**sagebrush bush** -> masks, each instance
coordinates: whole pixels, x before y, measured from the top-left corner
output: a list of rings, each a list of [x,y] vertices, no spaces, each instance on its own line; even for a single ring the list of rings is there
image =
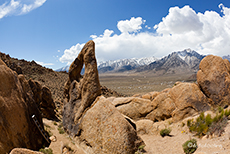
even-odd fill
[[[213,119],[209,113],[206,117],[204,114],[204,112],[202,112],[198,118],[194,121],[193,120],[189,120],[187,121],[187,125],[189,128],[190,132],[194,132],[198,137],[201,137],[207,134],[207,135],[211,135],[214,134],[218,136],[220,136],[224,131],[225,126],[226,128],[227,122],[227,116],[229,116],[230,114],[230,110],[225,110],[224,112],[223,108],[218,108],[218,112],[214,118]]]
[[[65,132],[63,128],[63,126],[61,122],[58,126],[58,130],[60,134],[64,134]]]
[[[160,132],[160,134],[163,138],[165,136],[169,136],[169,135],[171,131],[171,129],[169,128],[164,128],[166,129],[162,129]]]
[[[184,153],[189,154],[191,154],[195,152],[197,148],[198,148],[196,139],[192,139],[187,141],[182,145],[184,152]]]
[[[138,151],[135,152],[135,154],[144,154],[142,153],[147,151],[144,150],[145,145],[142,145],[138,147]]]
[[[43,150],[43,148],[38,151],[41,152],[45,154],[53,154],[53,153],[52,149],[48,148],[44,148]]]

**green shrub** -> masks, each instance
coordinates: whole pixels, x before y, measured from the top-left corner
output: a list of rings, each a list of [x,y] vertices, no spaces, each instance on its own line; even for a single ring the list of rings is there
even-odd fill
[[[230,114],[230,108],[229,110],[225,110],[224,114],[227,118]]]
[[[190,132],[195,132],[197,136],[201,137],[201,136],[205,135],[208,131],[209,126],[211,125],[212,121],[211,115],[207,115],[207,120],[205,116],[204,117],[204,112],[202,112],[198,118],[197,117],[196,122],[188,121],[187,120],[187,125],[189,128]]]
[[[189,154],[191,154],[195,152],[197,148],[198,148],[196,139],[192,139],[187,141],[182,145],[184,152],[184,153]]]
[[[160,132],[160,134],[163,138],[165,136],[169,136],[169,135],[171,131],[171,129],[169,128],[164,128],[166,129],[162,129]]]
[[[44,148],[43,150],[43,148],[38,151],[41,152],[45,154],[53,154],[53,153],[52,149],[48,148]]]
[[[188,120],[187,123],[188,128],[189,126],[189,131],[192,132],[193,132],[199,137],[201,137],[207,134],[207,135],[211,135],[214,134],[220,136],[224,131],[225,126],[226,128],[227,122],[227,116],[230,115],[230,110],[228,111],[224,111],[223,108],[218,108],[219,111],[214,118],[211,118],[211,116],[209,113],[206,117],[204,114],[204,112],[201,113],[199,117],[195,120],[195,122],[192,120]]]
[[[65,132],[63,128],[63,126],[61,122],[58,126],[58,130],[60,134],[64,134]]]
[[[218,113],[224,112],[222,111],[225,110],[221,107],[218,107]]]
[[[144,154],[142,153],[147,151],[144,150],[145,145],[142,145],[138,147],[138,151],[134,153],[137,154]]]
[[[60,128],[58,127],[59,134],[64,134],[65,132],[63,128]]]

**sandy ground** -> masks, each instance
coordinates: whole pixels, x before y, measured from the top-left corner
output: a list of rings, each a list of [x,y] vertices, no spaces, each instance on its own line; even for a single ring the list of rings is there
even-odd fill
[[[195,137],[192,133],[189,132],[187,126],[182,127],[181,122],[180,122],[166,126],[169,127],[173,130],[170,134],[172,136],[168,136],[162,137],[160,136],[160,132],[155,135],[140,135],[140,136],[144,141],[146,145],[145,149],[147,154],[184,154],[184,152],[182,146],[187,140],[194,138],[198,141],[197,142],[198,147],[194,154],[230,154],[230,121],[228,121],[228,124],[225,130],[225,133],[220,137],[207,138],[203,137],[204,138],[199,138]]]
[[[162,137],[160,136],[159,132],[155,132],[153,136],[153,134],[149,135],[151,134],[138,135],[142,138],[146,145],[144,149],[146,150],[145,154],[184,154],[183,147],[182,149],[182,144],[188,140],[194,138],[197,140],[198,148],[194,154],[230,154],[230,119],[224,133],[221,137],[205,138],[206,137],[201,138],[198,138],[188,131],[188,129],[186,125],[182,127],[182,122],[174,123],[171,124],[167,122],[169,121],[161,122],[161,128],[164,127],[170,127],[173,131],[169,134],[172,136],[168,136]],[[80,154],[84,154],[84,152],[66,133],[62,134],[59,133],[58,128],[58,123],[54,126],[54,121],[43,119],[44,124],[49,126],[49,129],[53,135],[54,136],[56,137],[56,141],[51,143],[49,147],[53,150],[53,154],[61,154],[63,146],[67,145],[74,151],[71,153]],[[186,123],[186,120],[182,121]]]
[[[44,118],[43,121],[44,124],[49,126],[49,128],[48,128],[51,132],[53,135],[54,136],[56,137],[56,141],[52,141],[49,147],[47,148],[51,148],[53,150],[53,154],[62,154],[62,150],[64,154],[63,147],[66,145],[70,147],[73,151],[72,153],[77,154],[85,154],[84,151],[81,150],[78,146],[66,133],[62,134],[59,133],[58,128],[59,123],[56,124],[58,125],[54,125],[54,121],[50,120]],[[66,154],[68,154],[67,151]]]

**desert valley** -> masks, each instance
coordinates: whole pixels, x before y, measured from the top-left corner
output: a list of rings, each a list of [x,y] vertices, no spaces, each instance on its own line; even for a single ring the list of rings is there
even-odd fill
[[[39,153],[52,154],[74,153],[79,154],[149,154],[181,154],[185,153],[204,154],[230,154],[230,67],[229,56],[221,57],[211,55],[203,56],[189,49],[172,53],[160,59],[153,58],[137,59],[127,59],[97,63],[95,55],[95,45],[93,41],[89,41],[84,46],[78,56],[67,69],[54,70],[43,67],[34,61],[19,60],[0,52],[0,128],[1,133],[0,142],[0,153],[21,154],[35,154]]]

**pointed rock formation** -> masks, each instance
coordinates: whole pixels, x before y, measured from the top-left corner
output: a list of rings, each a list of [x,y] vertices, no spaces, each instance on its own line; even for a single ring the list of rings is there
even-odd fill
[[[66,84],[64,93],[66,102],[64,103],[63,120],[63,125],[65,129],[70,135],[75,136],[79,141],[80,146],[89,154],[100,153],[100,154],[111,153],[124,154],[129,153],[133,153],[137,150],[140,145],[144,145],[143,141],[138,137],[135,128],[136,128],[135,124],[131,122],[121,114],[109,100],[102,96],[98,97],[101,93],[101,87],[99,81],[97,66],[95,55],[95,45],[93,41],[88,41],[85,45],[78,56],[71,65],[69,71],[69,78]],[[80,73],[84,63],[85,65],[85,73],[82,77]]]
[[[95,56],[95,43],[92,41],[88,41],[85,45],[77,57],[70,66],[69,71],[69,78],[65,86],[64,93],[66,100],[64,104],[63,123],[64,127],[71,133],[77,134],[76,133],[77,129],[77,125],[82,116],[83,112],[85,112],[88,107],[90,107],[93,102],[96,98],[98,96],[101,94],[98,72],[97,68],[97,64]],[[84,64],[85,66],[85,72],[83,76],[80,73],[83,67]]]

